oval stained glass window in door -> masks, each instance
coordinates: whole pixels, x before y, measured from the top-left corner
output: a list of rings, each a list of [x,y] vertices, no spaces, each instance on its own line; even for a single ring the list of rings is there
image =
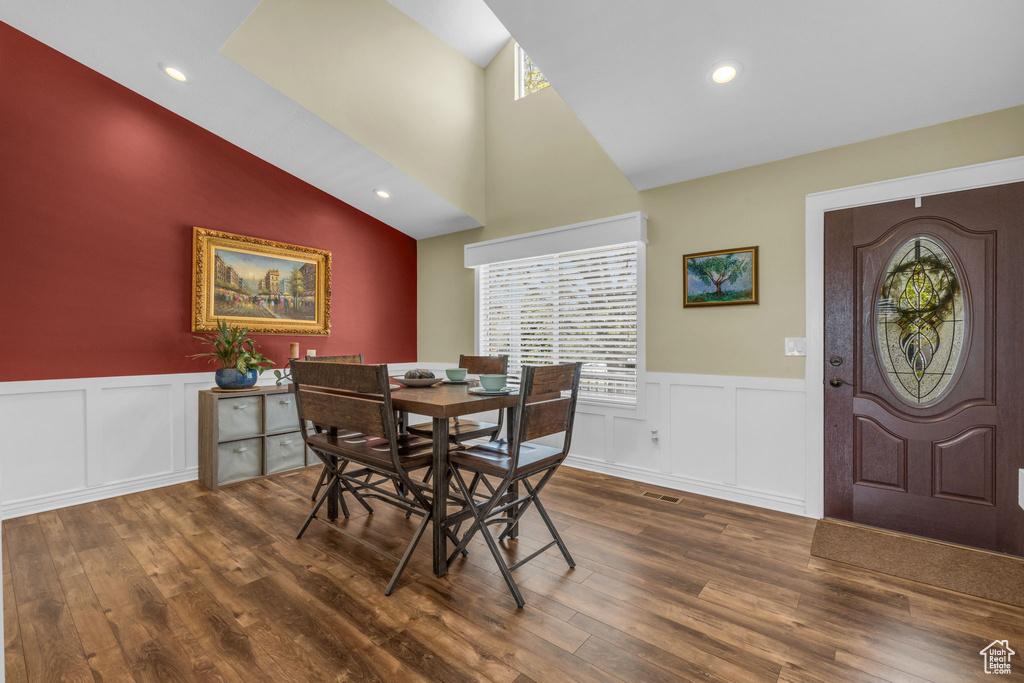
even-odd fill
[[[898,396],[910,404],[922,406],[937,402],[951,386],[963,352],[966,313],[959,272],[944,247],[930,237],[920,236],[911,239],[896,249],[885,270],[876,307],[876,323],[878,358],[883,373]]]

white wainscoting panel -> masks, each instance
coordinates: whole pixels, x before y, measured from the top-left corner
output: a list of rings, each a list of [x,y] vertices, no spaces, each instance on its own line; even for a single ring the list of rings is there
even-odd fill
[[[605,446],[606,436],[606,421],[605,416],[586,412],[578,409],[575,419],[572,448],[577,452],[594,453],[594,457],[605,459],[609,455]],[[548,440],[551,445],[557,445],[552,441]]]
[[[100,397],[101,431],[101,451],[104,456],[96,461],[101,468],[96,477],[90,476],[89,484],[140,478],[174,470],[173,408],[171,404],[171,388],[169,384],[151,386],[111,387],[102,389]]]
[[[662,486],[805,515],[805,401],[803,380],[649,373],[644,378],[646,404],[641,412],[581,402],[578,409],[569,465]],[[0,516],[9,518],[196,479],[198,451],[198,392],[213,385],[213,373],[94,378],[0,383]],[[393,375],[418,366],[434,370],[439,376],[455,363],[403,363],[390,366]],[[268,372],[259,384],[273,384],[275,378]],[[411,416],[413,423],[428,419]]]
[[[4,519],[197,479],[198,391],[215,385],[212,371],[200,373],[9,382],[0,382],[0,514]],[[272,375],[260,383],[273,383]]]
[[[572,452],[567,465],[657,485],[798,514],[805,514],[805,417],[803,380],[654,373],[646,373],[647,397],[646,415],[630,418],[619,408],[612,413],[595,404],[579,404]],[[595,418],[603,415],[613,434],[602,441],[579,438],[582,415],[591,426]],[[657,431],[658,444],[651,439]]]
[[[731,485],[736,483],[735,438],[730,438],[734,421],[733,393],[722,386],[706,386],[669,383],[670,402],[664,426],[671,431],[670,472],[683,473],[692,478]]]
[[[736,485],[746,489],[781,495],[803,500],[805,490],[804,397],[803,392],[771,389],[738,388],[736,392]]]
[[[0,395],[0,459],[0,477],[0,500],[4,501],[39,496],[57,490],[70,490],[84,487],[86,480],[85,456],[86,446],[86,391],[79,390],[45,391],[23,395]]]

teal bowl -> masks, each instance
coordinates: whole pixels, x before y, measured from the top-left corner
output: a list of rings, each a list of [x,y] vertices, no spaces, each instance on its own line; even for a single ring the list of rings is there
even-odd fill
[[[461,381],[465,380],[467,373],[467,368],[451,368],[445,370],[446,375],[449,381]]]
[[[505,388],[507,380],[507,375],[503,374],[482,374],[480,377],[480,383],[482,388],[489,391],[497,391]]]

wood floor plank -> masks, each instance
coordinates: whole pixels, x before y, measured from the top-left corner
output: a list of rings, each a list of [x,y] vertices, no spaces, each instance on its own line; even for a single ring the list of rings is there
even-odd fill
[[[427,680],[457,683],[475,683],[489,680],[481,674],[464,666],[458,659],[438,658],[431,646],[432,639],[425,639],[406,631],[402,631],[380,644],[380,649],[387,652],[401,662],[409,669],[417,672]]]
[[[776,614],[791,618],[795,616],[799,603],[799,596],[789,601],[776,599],[772,596],[745,590],[729,582],[712,579],[707,583],[697,596],[703,600],[707,600],[736,611],[765,612]]]
[[[327,671],[336,670],[355,680],[390,681],[402,678],[409,680],[425,680],[417,673],[406,668],[402,663],[386,652],[368,647],[374,645],[367,635],[359,632],[357,626],[316,601],[308,600],[301,588],[292,582],[290,578],[278,573],[264,577],[242,587],[241,591],[259,599],[275,617],[275,622],[296,638],[302,638],[310,643],[329,660]]]
[[[205,557],[185,537],[177,536],[166,540],[164,544],[185,567],[189,573],[193,576],[231,612],[233,617],[243,627],[266,620],[267,616],[262,610],[258,599],[252,599],[240,590],[241,586],[227,578],[209,563],[214,559]]]
[[[38,523],[17,526],[9,529],[5,528],[4,539],[10,557],[11,575],[14,592],[18,604],[32,603],[45,598],[62,598],[63,592],[42,530]]]
[[[225,678],[217,667],[187,633],[176,616],[171,613],[162,595],[128,549],[118,540],[114,545],[94,547],[79,552],[79,558],[100,605],[123,652],[137,679],[148,681],[181,680],[217,680]]]
[[[41,512],[36,516],[41,530],[49,548],[52,562],[59,578],[84,572],[57,511]]]
[[[705,666],[701,663],[714,663],[714,659],[679,656],[667,650],[649,643],[584,614],[577,614],[571,621],[600,639],[630,653],[664,670],[671,672],[677,679],[696,682],[725,683],[742,680],[748,681],[775,680],[769,670],[762,675],[754,672],[746,672],[736,669],[725,669],[713,666]]]
[[[654,592],[646,591],[596,575],[588,583],[595,588],[626,599],[632,604],[642,607],[664,617],[716,637],[723,642],[739,647],[779,664],[794,663],[808,670],[829,671],[842,668],[834,665],[835,642],[801,627],[799,621],[762,611],[754,618],[749,611],[723,608],[686,595],[677,595],[666,601],[664,591]],[[844,672],[836,670],[833,675],[839,675]]]
[[[216,662],[221,670],[230,665],[244,681],[274,681],[284,679],[284,673],[272,662],[268,663],[259,648],[228,611],[201,586],[174,595],[168,601],[174,611],[209,656]]]
[[[892,683],[922,683],[926,680],[917,676],[851,653],[843,650],[837,650],[835,659],[838,663]]]
[[[527,566],[523,568],[523,584],[549,599],[557,600],[574,608],[580,613],[623,631],[650,644],[696,662],[709,669],[724,672],[738,680],[770,680],[778,676],[779,666],[759,654],[747,652],[691,627],[654,613],[619,597],[581,585],[557,579],[541,570]]]
[[[88,503],[58,510],[58,515],[73,547],[77,552],[101,546],[116,544],[120,539],[97,503]]]
[[[359,577],[356,570],[330,572],[335,568],[335,563],[325,564],[310,556],[300,545],[277,542],[263,548],[268,559],[290,574],[292,581],[308,595],[358,626],[360,631],[374,643],[379,644],[394,637],[407,626],[411,616],[386,608],[375,608],[372,593],[377,591],[372,585],[355,583]],[[371,591],[369,596],[362,595],[362,591]],[[352,589],[357,586],[363,590]]]
[[[64,681],[85,683],[93,681],[93,673],[89,666],[69,609],[61,596],[46,596],[35,601],[18,604],[18,614],[22,632],[26,671],[29,680]]]
[[[678,676],[660,667],[645,660],[632,652],[614,645],[595,636],[591,636],[576,652],[577,656],[605,671],[617,676],[625,681],[634,681],[638,680],[651,683],[669,683],[680,680]]]
[[[131,669],[104,613],[97,600],[88,579],[84,572],[64,576],[62,583],[69,608],[89,665],[96,680],[126,682],[134,680]]]
[[[11,682],[26,681],[28,677],[25,665],[24,648],[23,648],[13,579],[11,571],[11,562],[7,547],[9,531],[5,521],[2,546],[4,643],[5,653],[4,663],[5,667],[5,680]]]
[[[488,590],[475,582],[471,583],[471,575],[466,574],[466,590],[454,592],[448,606],[481,626],[490,630],[508,631],[522,629],[569,653],[574,653],[590,634],[541,610],[518,610],[503,585],[490,585]],[[427,576],[422,581],[432,581]]]
[[[558,471],[542,497],[577,563],[571,570],[555,548],[514,572],[528,606],[517,609],[482,538],[477,536],[443,579],[432,576],[429,545],[421,543],[392,596],[382,595],[395,564],[325,525],[316,524],[298,541],[294,534],[312,505],[309,498],[320,468],[312,467],[282,477],[262,479],[211,492],[193,482],[5,521],[3,557],[6,680],[179,681],[493,681],[500,683],[587,681],[885,681],[889,683],[968,680],[980,675],[979,649],[995,638],[1024,642],[1024,610],[810,557],[813,520],[567,468]],[[351,517],[338,525],[363,540],[401,554],[418,521],[375,500],[373,515],[353,504]],[[551,535],[533,510],[522,520],[519,539],[501,543],[510,562],[544,546]],[[644,490],[673,496],[678,503],[643,497]]]
[[[498,619],[494,629],[483,628],[474,620],[462,618],[455,610],[442,610],[439,616],[443,624],[469,642],[478,641],[493,653],[501,655],[505,663],[528,675],[539,683],[570,680],[585,682],[615,681],[619,679],[533,634],[521,629],[508,628],[503,620]],[[439,592],[434,593],[435,598],[444,606],[449,606],[458,600],[458,593]],[[434,588],[435,582],[422,584],[429,589]]]

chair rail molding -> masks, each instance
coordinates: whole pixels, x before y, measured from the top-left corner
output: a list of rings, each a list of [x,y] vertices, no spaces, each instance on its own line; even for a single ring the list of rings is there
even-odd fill
[[[829,211],[1010,183],[1024,181],[1024,155],[999,160],[805,195],[805,259],[807,352],[805,362],[806,402],[806,491],[804,495],[808,517],[822,518],[824,506],[824,392],[824,214]]]

